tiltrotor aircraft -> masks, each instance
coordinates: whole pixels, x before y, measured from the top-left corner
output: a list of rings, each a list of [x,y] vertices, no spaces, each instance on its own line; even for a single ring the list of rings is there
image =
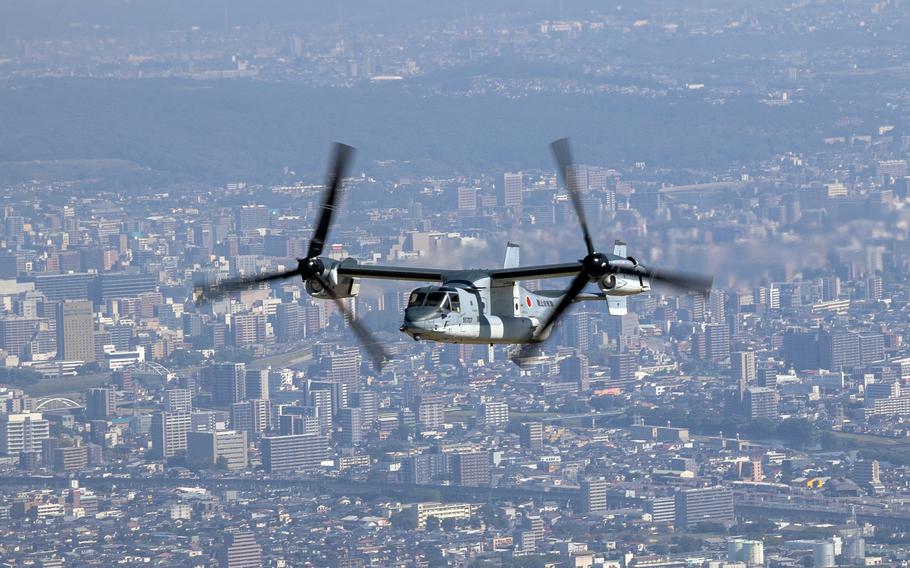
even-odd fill
[[[305,258],[299,258],[295,269],[226,280],[196,289],[197,299],[205,301],[271,281],[295,277],[301,277],[308,293],[315,298],[332,300],[348,315],[342,299],[358,295],[360,278],[435,283],[417,288],[411,293],[400,330],[415,339],[450,343],[523,344],[515,357],[517,362],[533,353],[531,346],[546,341],[556,323],[573,302],[591,300],[606,301],[611,315],[625,315],[627,297],[650,290],[651,282],[662,282],[678,289],[708,294],[712,283],[711,277],[648,269],[627,254],[625,242],[616,241],[612,254],[596,252],[582,206],[579,188],[567,182],[567,169],[573,165],[568,139],[560,139],[551,144],[561,180],[566,187],[578,217],[587,251],[583,258],[567,263],[531,266],[519,266],[519,245],[508,243],[503,268],[488,269],[426,268],[359,264],[354,258],[336,260],[321,256],[354,148],[337,142],[317,225]],[[350,325],[378,368],[390,357],[362,323],[349,317]],[[531,291],[518,283],[522,281],[572,276],[568,289]],[[585,294],[584,287],[594,282],[600,291]]]

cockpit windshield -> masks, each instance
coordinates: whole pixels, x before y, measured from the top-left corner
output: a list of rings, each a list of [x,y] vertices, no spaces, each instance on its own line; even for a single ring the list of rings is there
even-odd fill
[[[443,290],[429,290],[431,291],[416,290],[411,293],[407,307],[419,307],[423,306],[436,308],[446,312],[453,311],[460,312],[461,308],[458,293],[454,291],[442,289]]]
[[[445,303],[447,299],[447,293],[440,291],[431,292],[427,295],[426,304],[428,306],[441,308]]]

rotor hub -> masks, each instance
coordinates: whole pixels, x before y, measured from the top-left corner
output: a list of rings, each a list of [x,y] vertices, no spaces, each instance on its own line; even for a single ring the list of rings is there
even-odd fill
[[[298,259],[300,273],[304,279],[308,279],[317,274],[322,274],[324,271],[324,265],[320,258],[316,257],[312,258]]]
[[[609,259],[603,253],[595,252],[586,256],[582,262],[583,268],[583,272],[593,279],[600,279],[611,271]]]

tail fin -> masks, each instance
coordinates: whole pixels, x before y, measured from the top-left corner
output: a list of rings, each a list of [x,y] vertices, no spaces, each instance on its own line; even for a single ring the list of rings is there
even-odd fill
[[[623,258],[627,257],[627,246],[625,242],[617,239],[614,243],[614,254]]]
[[[520,257],[519,253],[520,249],[518,244],[509,242],[507,245],[503,268],[515,268],[519,266],[520,262]]]

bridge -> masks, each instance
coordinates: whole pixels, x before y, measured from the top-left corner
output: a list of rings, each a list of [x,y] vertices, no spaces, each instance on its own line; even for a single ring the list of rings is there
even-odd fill
[[[71,410],[74,409],[80,409],[84,408],[84,405],[68,398],[60,397],[48,397],[44,398],[36,399],[36,403],[33,407],[33,411]]]
[[[851,502],[832,499],[813,499],[801,497],[794,498],[753,496],[736,493],[734,500],[734,508],[737,517],[745,519],[772,519],[831,523],[842,524],[854,516],[859,523],[867,522],[880,526],[888,526],[907,530],[910,526],[910,510],[889,508],[879,506],[857,505],[851,509]]]
[[[106,490],[112,487],[146,489],[153,487],[203,487],[210,490],[234,489],[239,490],[289,489],[312,493],[396,499],[402,502],[436,501],[445,502],[484,502],[500,500],[524,500],[551,501],[574,504],[579,497],[579,490],[569,488],[533,489],[506,487],[493,488],[481,487],[422,485],[359,481],[317,477],[313,478],[241,478],[235,477],[190,479],[158,477],[78,476],[80,486]],[[69,478],[61,476],[50,476],[24,475],[20,476],[0,476],[0,486],[40,488],[68,488]]]

